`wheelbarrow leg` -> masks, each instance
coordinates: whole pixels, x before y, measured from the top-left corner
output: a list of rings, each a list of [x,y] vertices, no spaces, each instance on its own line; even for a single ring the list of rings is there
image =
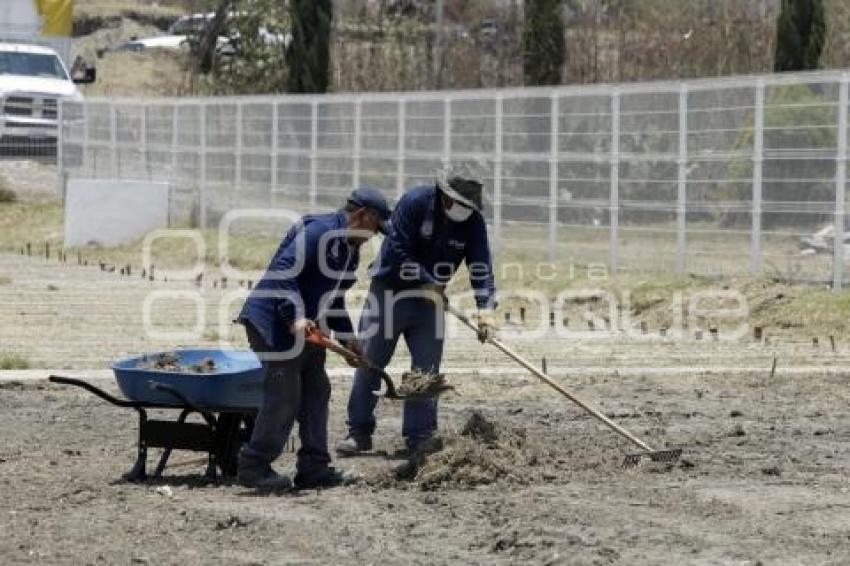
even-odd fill
[[[130,471],[121,476],[123,480],[131,482],[142,482],[146,480],[146,470],[147,448],[145,437],[145,429],[147,421],[147,416],[145,410],[140,407],[134,407],[137,411],[139,415],[139,435],[136,461]]]
[[[224,479],[236,477],[238,464],[238,456],[242,441],[241,434],[241,426],[245,415],[237,413],[221,413],[218,417],[216,430],[215,445],[216,462]]]
[[[165,448],[161,455],[157,466],[152,476],[155,480],[161,477],[167,464],[167,462],[170,457],[172,450],[171,448]],[[181,424],[184,423],[187,417],[192,411],[187,408],[182,411],[178,418],[177,422]]]

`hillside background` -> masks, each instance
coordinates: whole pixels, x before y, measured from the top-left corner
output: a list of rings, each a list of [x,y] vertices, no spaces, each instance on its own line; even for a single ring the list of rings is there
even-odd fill
[[[776,22],[780,0],[568,0],[564,2],[567,55],[562,75],[564,84],[578,84],[679,79],[768,72],[772,70]],[[521,53],[522,1],[445,0],[442,34],[436,33],[435,1],[385,1],[354,0],[334,2],[331,91],[368,91],[521,86],[523,82]],[[269,92],[268,86],[227,81],[227,69],[212,78],[197,76],[186,54],[153,51],[141,54],[109,53],[98,59],[97,50],[115,46],[130,38],[160,35],[179,15],[210,10],[215,3],[207,0],[77,0],[75,15],[76,50],[98,64],[100,80],[88,88],[86,94],[141,95],[173,95]],[[850,3],[845,0],[825,0],[827,31],[821,67],[844,68],[850,60]]]

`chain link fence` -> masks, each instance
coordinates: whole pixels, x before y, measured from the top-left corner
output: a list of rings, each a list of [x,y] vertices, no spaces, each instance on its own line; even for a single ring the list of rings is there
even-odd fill
[[[61,105],[60,184],[70,177],[164,180],[171,184],[172,223],[212,229],[228,210],[289,208],[304,212],[338,207],[353,186],[372,185],[396,197],[416,184],[433,182],[437,170],[447,164],[468,164],[479,172],[485,183],[486,215],[497,252],[504,256],[584,266],[598,264],[615,272],[627,270],[664,271],[712,276],[763,273],[787,280],[827,282],[839,289],[843,281],[847,142],[848,72],[824,72],[643,84],[469,91],[258,97],[117,100],[95,99]]]

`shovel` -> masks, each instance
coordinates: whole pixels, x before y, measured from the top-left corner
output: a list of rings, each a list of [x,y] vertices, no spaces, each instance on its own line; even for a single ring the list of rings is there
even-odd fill
[[[609,418],[599,410],[582,400],[572,392],[563,387],[545,373],[535,367],[529,362],[500,341],[492,337],[488,337],[486,341],[494,346],[541,380],[610,428],[640,448],[640,452],[631,453],[626,455],[623,462],[623,467],[630,467],[638,464],[643,457],[655,462],[675,462],[681,457],[682,449],[656,450],[627,430]],[[454,307],[446,299],[445,304],[446,309],[477,334],[481,334],[479,327],[464,314]]]
[[[354,359],[360,360],[365,368],[379,375],[385,386],[384,391],[375,391],[374,395],[394,400],[417,400],[435,398],[447,390],[452,389],[451,385],[443,385],[423,393],[401,394],[397,390],[392,379],[385,370],[379,367],[363,356],[356,353],[335,340],[325,335],[317,329],[307,331],[306,341],[312,344],[329,350],[341,356],[347,360]]]

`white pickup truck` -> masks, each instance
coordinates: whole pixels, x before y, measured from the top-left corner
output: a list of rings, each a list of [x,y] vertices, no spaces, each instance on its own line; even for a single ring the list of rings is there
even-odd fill
[[[56,51],[50,48],[36,45],[12,43],[0,43],[0,141],[4,147],[15,143],[46,144],[55,144],[58,131],[58,105],[62,99],[81,101],[82,96],[74,83],[93,83],[95,76],[93,70],[82,70],[81,76],[73,79]]]

